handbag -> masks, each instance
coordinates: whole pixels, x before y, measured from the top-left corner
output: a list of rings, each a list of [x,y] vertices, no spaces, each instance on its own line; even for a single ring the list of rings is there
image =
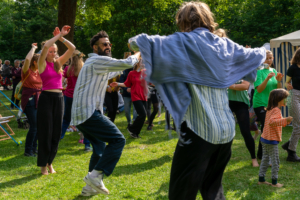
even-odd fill
[[[24,80],[24,81],[20,81],[17,85],[15,90],[15,94],[14,95],[15,99],[20,100],[21,100],[22,96],[23,84],[25,81],[30,74],[30,72],[28,72],[28,74]]]

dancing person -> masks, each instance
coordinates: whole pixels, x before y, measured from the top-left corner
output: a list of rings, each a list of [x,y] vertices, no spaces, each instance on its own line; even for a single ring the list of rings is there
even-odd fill
[[[127,121],[127,125],[128,123],[127,129],[132,123],[133,120],[134,122],[137,116],[137,115],[134,105],[133,108],[133,117],[131,120],[131,106],[132,102],[131,95],[131,88],[123,87],[122,88],[122,94],[124,101],[124,106],[125,114]],[[129,69],[124,70],[121,76],[119,81],[120,83],[124,83],[125,82],[127,78],[129,73],[133,70],[133,68],[129,68]],[[125,52],[124,55],[124,59],[131,55],[131,52]]]
[[[24,156],[29,156],[36,157],[37,151],[37,107],[39,98],[41,91],[42,86],[42,82],[41,78],[39,74],[37,60],[38,62],[39,54],[33,54],[37,48],[37,43],[33,43],[31,49],[26,56],[24,64],[22,68],[22,84],[23,84],[22,88],[21,107],[26,115],[29,123],[29,128],[28,132],[26,136],[25,149]]]
[[[75,50],[75,46],[63,37],[69,33],[71,27],[66,25],[60,31],[58,27],[56,27],[53,33],[54,37],[49,40],[45,43],[38,61],[38,69],[42,82],[42,91],[38,102],[37,119],[38,152],[37,164],[41,169],[41,173],[44,175],[48,175],[47,166],[51,174],[55,172],[52,163],[56,155],[60,138],[62,131],[62,126],[64,106],[64,101],[62,91],[62,72],[63,74],[62,66],[72,55]],[[60,58],[55,59],[57,52],[57,47],[55,43],[59,39],[68,49]]]
[[[281,81],[283,76],[281,73],[277,73],[276,69],[272,68],[271,67],[274,58],[272,52],[268,50],[266,52],[266,59],[263,65],[264,69],[258,70],[257,74],[257,78],[254,84],[255,90],[253,98],[253,107],[258,120],[261,124],[261,132],[263,132],[264,125],[265,121],[266,112],[265,108],[267,107],[268,103],[269,96],[271,91],[275,89],[283,87],[282,86]],[[257,154],[257,158],[260,159],[262,158],[262,145],[260,141]]]
[[[259,167],[255,154],[255,143],[250,131],[249,107],[250,105],[248,93],[247,91],[249,87],[250,83],[246,81],[242,80],[241,80],[236,83],[230,86],[228,90],[229,108],[230,106],[231,111],[235,113],[239,126],[240,130],[247,148],[251,156],[252,162],[252,166],[255,167]]]
[[[84,64],[83,62],[83,58],[85,55],[81,52],[77,50],[75,50],[71,58],[71,62],[70,65],[65,67],[63,74],[62,82],[64,82],[66,78],[67,82],[67,86],[64,92],[64,113],[62,126],[62,130],[60,139],[63,139],[65,135],[66,131],[70,124],[71,120],[71,113],[73,98],[74,91],[78,76]],[[85,138],[84,137],[83,142],[85,145],[85,151],[91,151],[90,142]],[[68,60],[66,63],[70,62]]]
[[[105,102],[104,100],[107,110],[107,115],[110,120],[114,123],[118,108],[118,102],[119,100],[118,95],[119,87],[110,87],[110,83],[114,82],[119,81],[120,77],[120,75],[117,76],[113,78],[108,80],[108,83],[106,92],[105,97]]]
[[[292,121],[294,117],[283,118],[281,114],[281,107],[287,106],[286,105],[285,101],[289,94],[287,90],[281,89],[275,89],[271,91],[269,99],[267,110],[264,129],[260,139],[262,143],[263,155],[260,167],[259,174],[259,185],[264,184],[271,185],[274,187],[281,187],[284,185],[277,182],[278,177],[279,165],[280,160],[279,159],[278,145],[282,140],[282,127],[284,127]],[[272,164],[272,184],[265,181],[265,177],[267,170],[269,166],[269,160]]]
[[[111,175],[116,165],[119,160],[125,145],[125,139],[123,135],[116,126],[103,113],[103,106],[105,94],[107,87],[108,80],[120,74],[124,69],[133,67],[138,62],[139,52],[125,59],[118,60],[118,59],[111,58],[111,45],[108,34],[104,31],[101,31],[93,36],[90,41],[90,45],[94,52],[88,55],[89,57],[82,68],[77,80],[73,97],[71,124],[75,125],[91,143],[93,148],[93,153],[90,160],[89,171],[84,180],[87,186],[83,187],[81,195],[86,196],[94,195],[99,193],[106,194],[110,194],[103,182],[104,173],[107,176]]]
[[[21,80],[21,71],[20,62],[19,60],[15,60],[14,62],[14,66],[11,70],[11,74],[13,82],[13,88],[11,100],[12,101],[11,105],[11,109],[14,109],[14,102],[19,108],[19,101],[21,100],[15,99],[15,90],[18,84]]]
[[[289,113],[293,118],[293,129],[292,134],[289,140],[289,141],[282,145],[282,148],[288,152],[288,154],[287,161],[296,162],[300,162],[300,158],[297,156],[296,151],[297,145],[300,138],[300,49],[298,49],[294,54],[291,61],[291,66],[288,68],[287,73],[285,86],[286,86],[288,90],[291,90],[291,105],[289,109]],[[290,83],[292,80],[292,84]]]
[[[207,4],[200,2],[184,2],[176,15],[176,21],[180,31],[168,36],[150,36],[142,34],[129,39],[131,50],[140,50],[145,64],[146,80],[154,84],[160,97],[175,121],[176,129],[181,132],[172,163],[169,192],[169,199],[195,199],[199,190],[203,199],[225,199],[221,182],[223,173],[231,155],[231,146],[235,133],[235,121],[228,104],[227,87],[242,79],[252,82],[256,79],[257,68],[266,58],[265,48],[258,48],[252,49],[243,47],[226,38],[221,38],[212,33],[217,25],[214,21],[212,12]]]
[[[130,134],[131,138],[140,138],[140,133],[145,121],[147,113],[146,108],[147,110],[147,94],[145,94],[145,87],[147,87],[146,81],[145,80],[141,78],[143,71],[141,64],[141,58],[139,62],[134,68],[133,71],[130,72],[125,82],[121,83],[115,82],[111,83],[112,88],[114,86],[127,87],[131,88],[131,95],[132,101],[138,115],[133,124],[128,127],[127,129]]]

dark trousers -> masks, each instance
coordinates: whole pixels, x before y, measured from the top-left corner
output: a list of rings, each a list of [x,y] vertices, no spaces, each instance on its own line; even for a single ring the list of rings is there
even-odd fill
[[[24,110],[24,112],[26,115],[30,126],[26,137],[25,148],[25,153],[31,154],[32,153],[37,150],[37,110],[35,101],[35,97],[34,95],[30,97],[28,102]]]
[[[14,81],[13,84],[13,88],[11,100],[13,102],[19,107],[19,100],[15,100],[14,94],[15,94],[16,87],[19,82],[15,83]],[[12,102],[11,104],[11,108],[14,108],[14,104]]]
[[[231,156],[231,147],[232,141],[225,144],[212,144],[204,140],[186,127],[186,123],[182,124],[182,131],[186,133],[183,137],[185,141],[191,139],[191,144],[182,144],[179,140],[176,148],[171,169],[171,173],[169,191],[169,200],[195,200],[199,190],[203,199],[206,200],[225,199],[222,184],[223,173],[228,162]]]
[[[110,120],[114,123],[116,115],[118,108],[118,92],[116,91],[114,92],[110,92],[112,93],[106,92],[105,98],[105,102],[107,109],[108,113],[107,117],[108,116]]]
[[[229,106],[232,112],[234,112],[236,116],[239,126],[240,130],[247,148],[250,154],[252,159],[254,159],[256,158],[255,153],[255,143],[250,131],[250,121],[249,114],[248,105],[242,102],[233,101],[229,101]]]
[[[61,139],[63,139],[65,135],[65,133],[70,124],[71,120],[71,113],[73,98],[65,96],[64,97],[64,113],[62,126]]]
[[[155,117],[158,112],[158,99],[156,93],[155,91],[155,93],[150,95],[150,99],[148,99],[147,104],[147,113],[149,124],[149,126],[152,125],[153,121]],[[151,102],[153,105],[153,111],[151,114]]]
[[[93,153],[91,157],[89,167],[89,171],[96,170],[103,171],[106,176],[109,176],[113,171],[115,167],[121,156],[126,141],[123,135],[116,126],[113,122],[112,122],[105,116],[99,111],[95,111],[91,117],[83,123],[76,127],[83,133],[84,137],[88,139],[91,143],[93,148]],[[108,144],[106,147],[106,142]]]
[[[128,128],[130,132],[135,133],[133,134],[139,135],[142,128],[144,124],[146,117],[146,109],[147,103],[148,102],[139,100],[140,101],[134,101],[133,103],[135,108],[138,115],[135,120],[133,124]]]
[[[258,121],[260,121],[261,125],[261,132],[263,133],[264,126],[265,122],[266,112],[265,108],[263,106],[261,107],[254,108],[255,113],[257,117]],[[260,140],[259,139],[259,144],[257,154],[257,158],[262,159],[262,145]]]
[[[40,95],[38,103],[37,116],[37,126],[38,148],[38,158],[37,165],[43,167],[47,165],[52,163],[56,155],[61,134],[63,115],[64,105],[64,101],[63,94],[61,93],[42,91],[41,95]]]

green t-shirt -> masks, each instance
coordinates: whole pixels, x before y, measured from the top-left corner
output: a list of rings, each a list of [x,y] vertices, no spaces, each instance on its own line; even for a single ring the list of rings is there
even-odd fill
[[[242,102],[248,105],[249,107],[250,105],[248,92],[247,90],[241,91],[234,90],[228,89],[228,97],[229,101],[235,101]],[[239,81],[235,84],[239,84],[243,82],[242,81]]]
[[[267,107],[268,103],[269,96],[271,91],[277,88],[277,79],[276,81],[277,72],[274,68],[271,68],[267,69],[257,70],[257,78],[254,84],[255,90],[253,98],[253,108],[261,107],[262,106]],[[266,88],[260,93],[258,93],[256,87],[258,86],[265,80],[269,73],[270,73],[273,72],[276,74],[268,81]]]

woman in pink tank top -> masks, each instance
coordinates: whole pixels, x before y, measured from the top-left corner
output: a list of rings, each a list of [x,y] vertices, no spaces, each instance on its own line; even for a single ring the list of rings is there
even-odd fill
[[[69,33],[71,26],[64,26],[60,31],[58,27],[56,27],[53,33],[54,37],[45,43],[38,61],[38,68],[43,85],[41,94],[38,102],[37,119],[38,156],[37,164],[41,169],[41,173],[44,175],[48,175],[48,169],[50,173],[55,173],[52,163],[56,155],[60,138],[62,125],[64,102],[62,91],[62,66],[72,55],[75,50],[75,46],[63,37]],[[55,43],[58,39],[67,46],[68,50],[61,56],[56,59],[57,53],[57,47]]]

